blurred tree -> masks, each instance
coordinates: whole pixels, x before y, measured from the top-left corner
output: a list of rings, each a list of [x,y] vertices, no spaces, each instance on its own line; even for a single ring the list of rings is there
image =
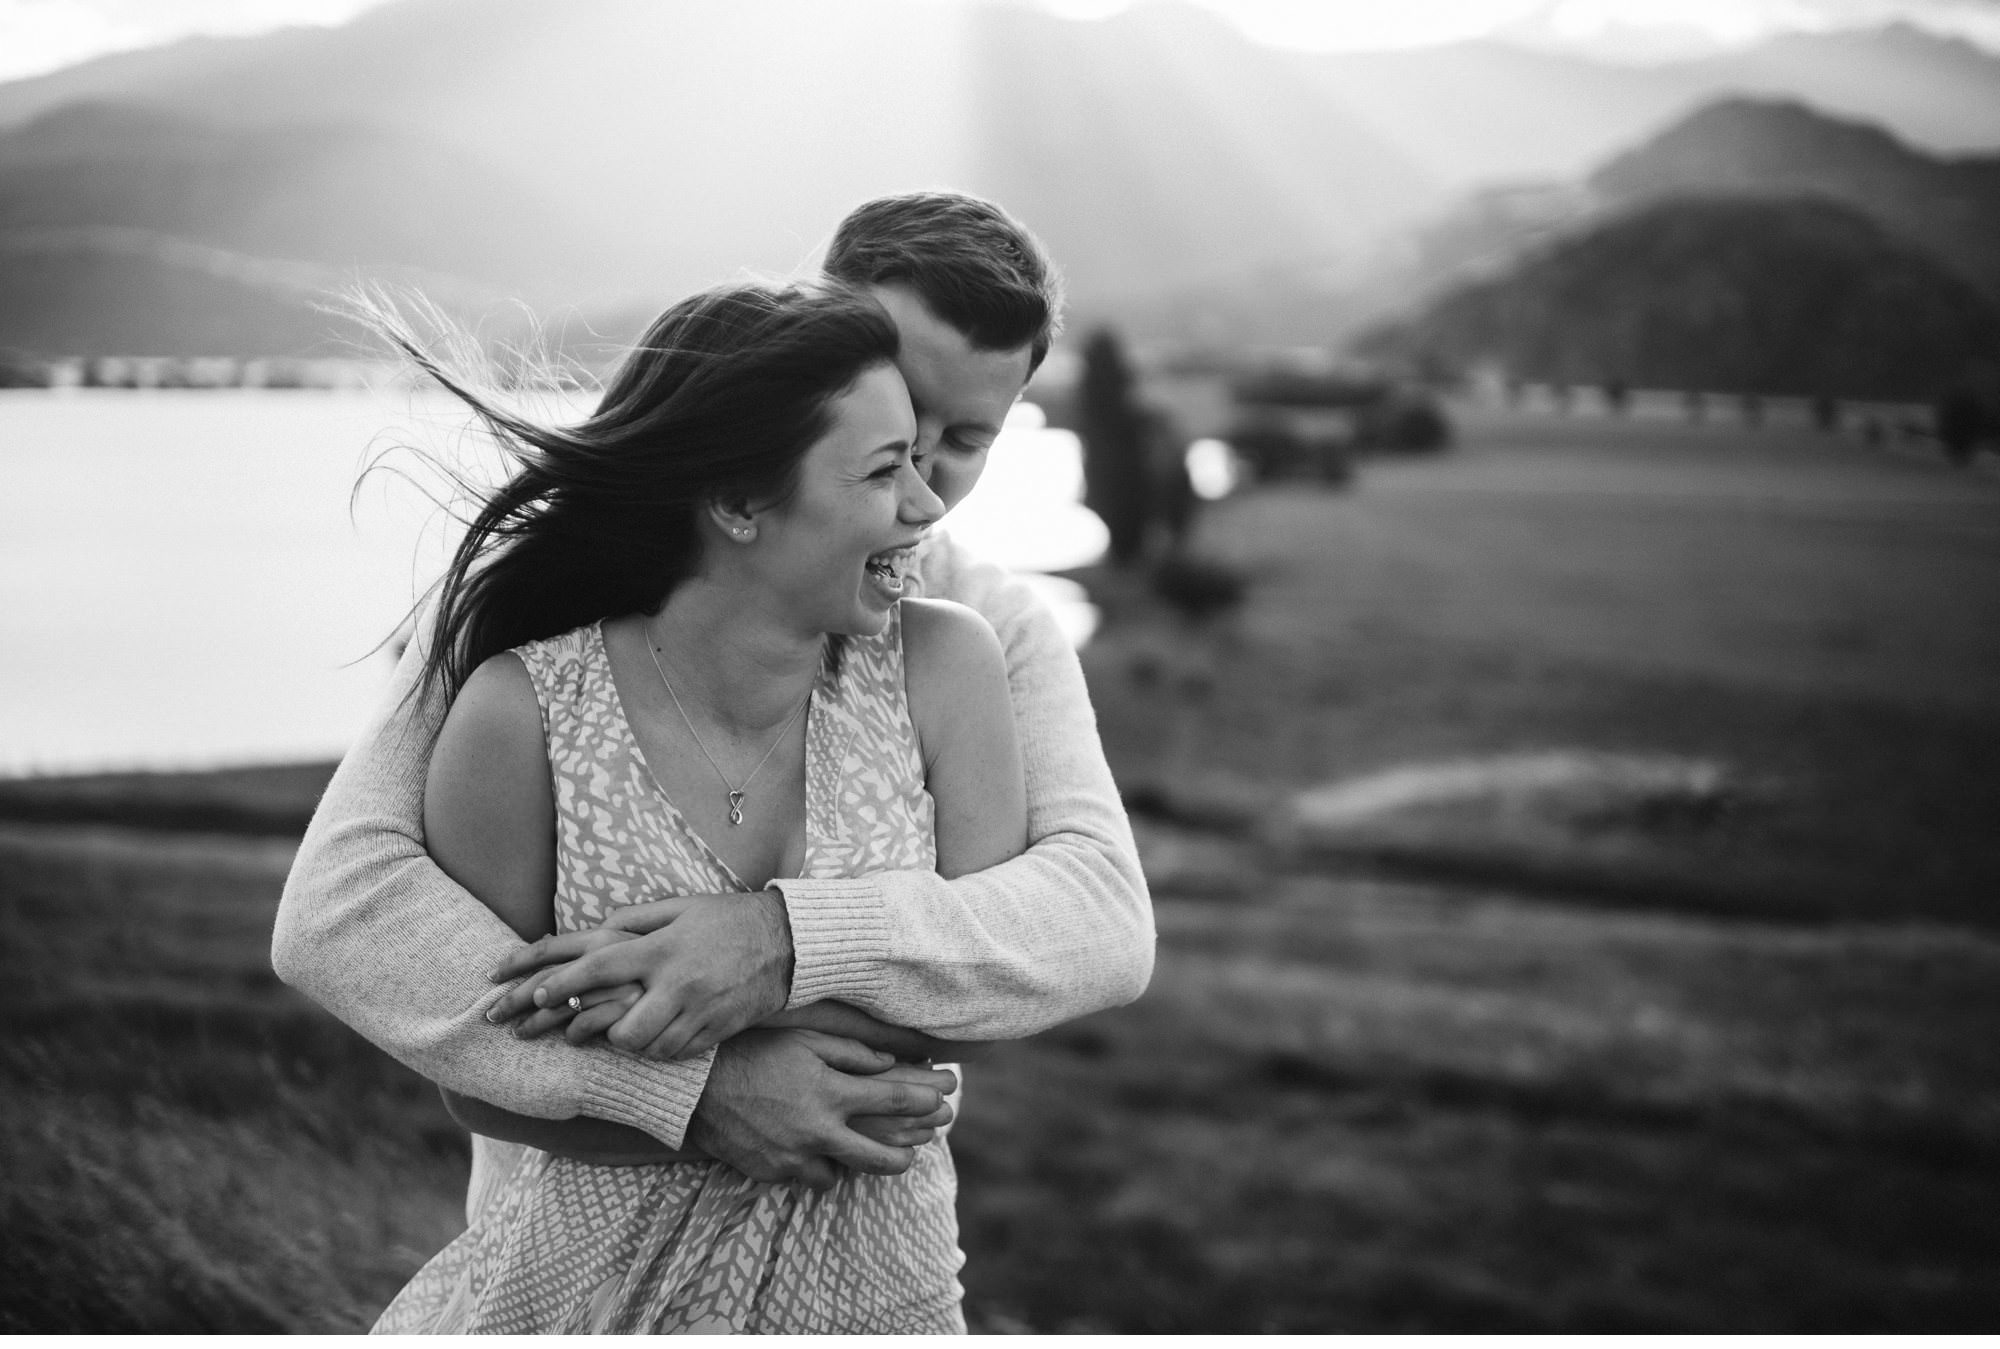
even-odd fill
[[[1149,437],[1144,415],[1134,395],[1132,374],[1116,333],[1101,328],[1091,335],[1084,347],[1078,411],[1079,433],[1084,447],[1085,503],[1105,521],[1110,535],[1110,555],[1115,564],[1126,565],[1138,560],[1144,548],[1151,510]]]

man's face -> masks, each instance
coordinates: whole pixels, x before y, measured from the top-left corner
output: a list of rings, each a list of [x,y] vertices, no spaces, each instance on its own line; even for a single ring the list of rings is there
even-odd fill
[[[915,292],[904,286],[891,284],[869,288],[898,327],[902,343],[897,365],[907,385],[917,421],[916,452],[931,488],[949,510],[963,500],[979,480],[990,447],[1030,374],[1031,350],[1027,345],[1010,351],[976,350],[964,335],[933,314]]]

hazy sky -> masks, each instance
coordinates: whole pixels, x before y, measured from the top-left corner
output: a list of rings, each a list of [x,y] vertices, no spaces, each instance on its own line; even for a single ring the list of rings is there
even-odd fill
[[[1638,59],[1693,54],[1714,46],[1746,42],[1778,30],[1818,30],[1904,18],[2000,50],[2000,0],[1195,0],[1227,16],[1260,40],[1303,47],[1354,48],[1408,46],[1492,34],[1598,54]],[[109,51],[152,45],[193,33],[246,34],[288,24],[335,24],[384,0],[0,0],[0,81],[38,73]],[[1102,16],[1126,7],[1132,0],[1038,0],[1053,11],[1080,17]]]

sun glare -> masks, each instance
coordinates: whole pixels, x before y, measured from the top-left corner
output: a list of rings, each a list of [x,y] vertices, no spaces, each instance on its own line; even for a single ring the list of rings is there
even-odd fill
[[[1675,33],[1702,43],[1737,46],[1779,30],[1823,30],[1849,23],[1878,23],[1901,17],[2000,46],[2000,8],[1938,0],[1395,0],[1194,0],[1262,43],[1299,48],[1356,51],[1429,45],[1498,34],[1563,44],[1586,44],[1612,33]],[[336,25],[385,0],[0,0],[0,81],[23,78],[112,52],[160,44],[195,34],[242,35],[289,25]],[[1144,0],[1034,0],[1042,9],[1065,18],[1087,21],[1109,18]]]
[[[1372,0],[1194,0],[1228,20],[1253,39],[1272,45],[1323,50],[1366,50],[1421,46],[1501,34],[1579,44],[1623,33],[1668,32],[1719,46],[1742,45],[1779,31],[1822,31],[1848,24],[1876,24],[1899,18],[1920,22],[1982,40],[2000,39],[2000,13],[1988,7],[1908,0],[1399,0],[1391,5]],[[1136,0],[1040,0],[1042,8],[1069,19],[1104,19],[1132,7]]]
[[[0,0],[0,81],[25,78],[110,53],[163,44],[195,34],[226,36],[251,34],[291,25],[335,26],[384,0],[147,0],[140,4],[117,0]]]

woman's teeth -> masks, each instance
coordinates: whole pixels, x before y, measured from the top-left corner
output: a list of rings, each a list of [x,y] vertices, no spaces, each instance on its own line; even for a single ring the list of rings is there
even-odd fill
[[[888,591],[898,592],[903,588],[905,574],[911,558],[912,550],[908,548],[900,548],[873,555],[867,560],[865,571]]]

